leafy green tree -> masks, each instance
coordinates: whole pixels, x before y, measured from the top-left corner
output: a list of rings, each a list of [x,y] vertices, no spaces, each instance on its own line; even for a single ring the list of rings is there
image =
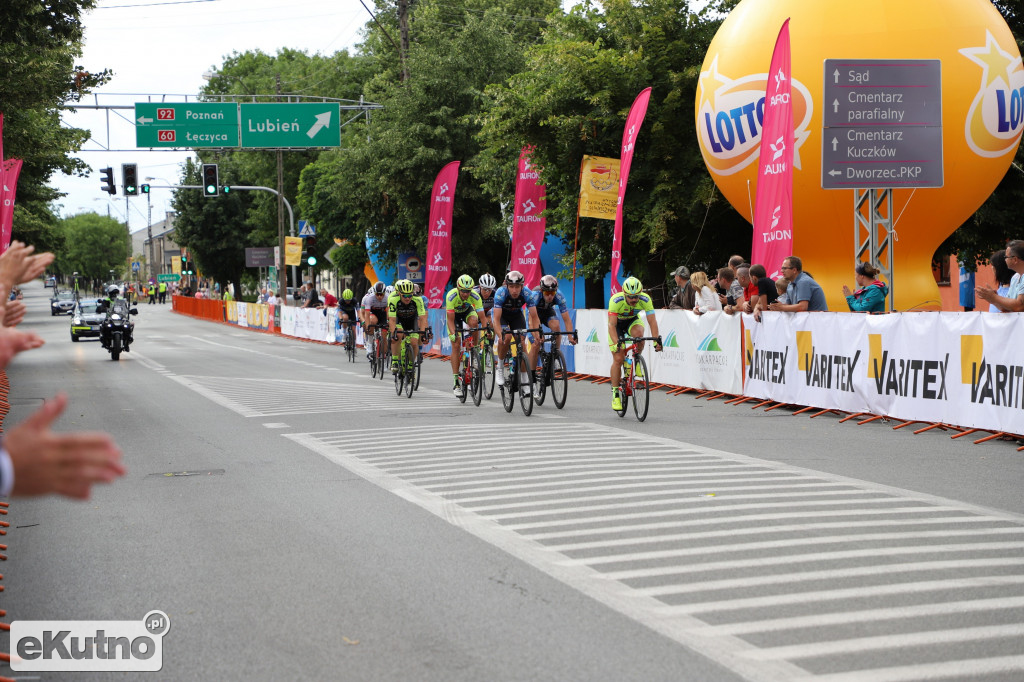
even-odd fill
[[[693,130],[692,109],[702,60],[723,16],[711,7],[695,12],[687,0],[650,0],[640,3],[621,0],[579,4],[568,15],[550,17],[543,41],[528,52],[526,67],[503,84],[488,89],[492,102],[485,113],[481,136],[484,146],[477,172],[486,189],[507,203],[514,189],[508,181],[522,145],[535,145],[534,159],[548,188],[548,230],[573,244],[575,237],[580,165],[585,154],[618,158],[626,116],[636,95],[645,87],[653,88],[647,117],[637,142],[624,206],[624,272],[637,275],[658,292],[669,270],[680,262],[708,267],[722,263],[737,243],[749,243],[750,226],[717,194],[703,162]],[[598,283],[610,269],[613,221],[580,218],[578,262],[583,275]],[[714,226],[701,232],[707,220]],[[598,299],[593,286],[587,292]]]
[[[430,191],[437,172],[452,159],[462,161],[453,215],[453,267],[455,271],[497,270],[507,262],[508,239],[500,206],[493,195],[485,191],[475,168],[479,151],[480,113],[487,102],[486,87],[503,80],[525,67],[524,47],[536,40],[542,23],[541,16],[558,8],[555,2],[534,0],[525,6],[490,2],[458,7],[429,1],[415,5],[413,21],[414,37],[406,61],[410,76],[404,83],[400,78],[400,64],[390,42],[371,29],[366,48],[374,55],[381,54],[382,69],[365,87],[367,98],[385,106],[361,132],[369,138],[353,137],[349,149],[324,155],[304,171],[298,199],[302,214],[311,218],[327,236],[359,240],[368,237],[377,256],[393,263],[402,251],[426,251]]]
[[[81,57],[82,37],[81,13],[96,6],[94,0],[5,0],[0,6],[0,104],[4,115],[3,136],[5,158],[21,158],[24,162],[18,183],[17,206],[14,215],[13,236],[44,249],[61,248],[56,219],[48,205],[63,195],[46,183],[55,172],[84,176],[89,170],[85,162],[71,156],[90,137],[87,130],[63,127],[60,118],[62,104],[76,99],[109,80],[111,72],[89,73],[76,61]]]
[[[94,213],[82,213],[60,220],[60,228],[64,234],[67,246],[60,256],[61,268],[66,275],[76,271],[83,277],[94,280],[107,280],[111,269],[122,275],[126,270],[130,247],[130,240],[124,225],[114,219]]]

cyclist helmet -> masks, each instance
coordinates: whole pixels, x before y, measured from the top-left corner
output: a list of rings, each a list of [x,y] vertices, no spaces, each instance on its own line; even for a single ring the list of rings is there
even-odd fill
[[[492,290],[496,288],[496,281],[493,275],[486,273],[480,276],[479,283],[479,287],[486,289],[491,289]]]
[[[110,286],[107,293],[110,298],[117,298],[121,292],[117,286]]]
[[[347,301],[352,300],[354,295],[351,289],[345,289],[342,294],[342,299]]]
[[[386,285],[382,281],[378,281],[373,285],[372,289],[375,294],[379,296],[386,292]]]
[[[389,285],[385,287],[385,295],[390,296],[395,290],[394,286]]]
[[[642,292],[643,286],[639,279],[631,276],[624,281],[622,286],[622,290],[626,295],[637,296]]]
[[[547,292],[553,292],[557,290],[558,286],[558,280],[552,275],[546,275],[541,278],[540,283],[541,290]]]
[[[472,277],[467,274],[462,274],[457,280],[457,286],[459,290],[466,291],[471,290],[474,286],[474,281]]]
[[[522,273],[518,271],[513,270],[506,274],[505,279],[505,284],[507,285],[524,284],[524,277]]]
[[[401,295],[406,296],[411,296],[414,294],[415,286],[409,279],[401,279],[396,284],[396,288]]]

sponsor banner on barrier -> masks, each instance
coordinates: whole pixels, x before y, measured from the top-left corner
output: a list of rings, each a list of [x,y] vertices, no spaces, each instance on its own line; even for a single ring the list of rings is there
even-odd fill
[[[698,316],[689,311],[662,310],[655,313],[664,345],[663,353],[655,353],[652,343],[647,342],[643,354],[654,382],[740,394],[742,389],[741,368],[740,321],[736,316],[714,313]],[[600,376],[608,376],[612,357],[608,344],[608,316],[605,310],[578,310],[576,314],[579,343],[574,350],[576,372]],[[645,322],[645,335],[650,335],[650,327]]]
[[[740,321],[737,316],[716,312],[698,315],[690,311],[676,310],[662,310],[655,313],[664,347],[661,353],[653,353],[653,345],[649,344],[644,353],[654,381],[675,385],[719,391],[738,395],[742,392],[740,330]]]
[[[280,330],[282,334],[290,336],[295,336],[297,308],[290,306],[284,305],[278,307],[280,314]]]
[[[237,310],[237,324],[242,327],[249,327],[249,304],[242,302],[237,302],[235,303]]]
[[[226,321],[232,324],[238,324],[238,316],[237,303],[233,301],[225,302],[225,307],[224,305]]]
[[[794,404],[884,415],[901,419],[939,422],[997,431],[1024,432],[1024,363],[1013,341],[1024,335],[1024,316],[974,313],[914,313],[872,316],[841,313],[765,313],[761,324],[744,315],[744,368],[746,375],[745,395]]]

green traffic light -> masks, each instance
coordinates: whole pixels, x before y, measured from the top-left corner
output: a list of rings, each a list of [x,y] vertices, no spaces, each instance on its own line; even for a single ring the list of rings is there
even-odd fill
[[[310,266],[315,266],[317,263],[317,258],[314,256],[309,256],[307,259],[307,264]]]
[[[222,191],[226,194],[230,193],[231,189],[231,187],[229,186],[223,186]]]

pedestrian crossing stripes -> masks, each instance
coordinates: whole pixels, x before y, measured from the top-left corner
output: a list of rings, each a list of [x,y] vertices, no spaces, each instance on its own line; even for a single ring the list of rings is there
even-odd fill
[[[451,394],[422,387],[410,398],[396,396],[393,382],[387,378],[382,381],[349,383],[237,378],[230,377],[169,375],[168,377],[208,399],[245,417],[260,417],[348,412],[398,410],[451,408],[456,401]]]
[[[1024,671],[1024,517],[932,496],[595,424],[560,423],[555,447],[551,433],[532,424],[456,425],[393,427],[393,441],[418,443],[413,452],[359,438],[361,429],[284,435],[662,633],[710,657],[749,680],[758,682],[958,679],[1021,679]]]

